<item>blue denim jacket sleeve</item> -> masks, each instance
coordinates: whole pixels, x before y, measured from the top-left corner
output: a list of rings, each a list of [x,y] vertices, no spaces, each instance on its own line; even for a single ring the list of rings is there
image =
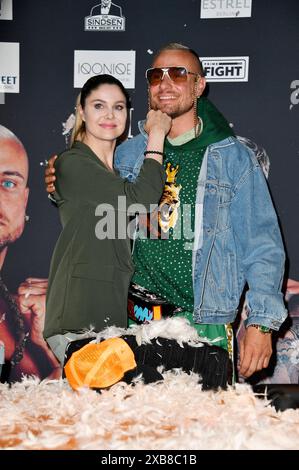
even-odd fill
[[[254,154],[248,149],[250,155],[251,163],[237,183],[234,189],[234,196],[232,202],[232,222],[236,239],[236,243],[242,263],[242,269],[249,288],[246,295],[246,300],[249,311],[249,315],[245,326],[256,323],[278,330],[288,313],[284,307],[283,296],[281,290],[284,272],[285,254],[277,218],[263,172]]]
[[[138,175],[144,159],[144,152],[147,144],[145,135],[139,134],[137,136],[131,139],[126,141],[117,147],[114,158],[114,168],[118,171],[120,176],[127,179],[132,182],[136,179]]]

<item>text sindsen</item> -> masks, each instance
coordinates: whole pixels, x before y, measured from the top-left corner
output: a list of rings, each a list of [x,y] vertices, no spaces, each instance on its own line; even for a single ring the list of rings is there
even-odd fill
[[[85,30],[88,31],[125,31],[125,18],[123,17],[108,15],[99,15],[95,16],[85,17]]]

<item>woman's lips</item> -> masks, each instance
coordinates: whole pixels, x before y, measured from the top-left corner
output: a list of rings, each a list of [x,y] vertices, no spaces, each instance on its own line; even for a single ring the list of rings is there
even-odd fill
[[[100,127],[107,129],[113,129],[117,127],[116,125],[112,124],[100,124]]]

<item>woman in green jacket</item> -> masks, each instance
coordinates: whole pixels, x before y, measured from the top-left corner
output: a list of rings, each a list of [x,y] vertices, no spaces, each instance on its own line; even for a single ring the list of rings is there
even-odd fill
[[[70,340],[78,338],[83,330],[93,329],[99,331],[109,325],[127,327],[127,296],[129,283],[134,270],[131,258],[130,241],[128,232],[130,211],[129,206],[135,203],[135,212],[149,211],[151,204],[157,204],[162,193],[165,180],[165,173],[162,166],[163,144],[171,125],[171,118],[160,111],[149,111],[147,118],[148,146],[142,170],[136,182],[131,183],[118,176],[113,170],[113,156],[117,140],[122,138],[127,127],[130,103],[128,94],[120,81],[109,75],[98,75],[89,79],[82,88],[78,105],[76,109],[76,121],[73,131],[71,148],[59,155],[55,163],[57,181],[55,195],[63,228],[56,245],[51,262],[47,298],[44,336],[59,360],[63,363],[65,347]]]

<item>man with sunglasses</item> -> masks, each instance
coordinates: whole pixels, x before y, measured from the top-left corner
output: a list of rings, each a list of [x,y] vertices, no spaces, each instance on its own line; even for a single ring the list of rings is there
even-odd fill
[[[284,252],[277,219],[262,171],[252,151],[237,140],[227,121],[209,100],[202,96],[206,84],[201,63],[196,53],[188,47],[172,42],[160,50],[154,59],[152,68],[146,71],[150,108],[167,113],[172,119],[172,126],[165,142],[164,161],[167,179],[160,209],[147,224],[140,220],[139,237],[135,240],[133,252],[135,271],[129,305],[130,314],[137,322],[151,318],[160,318],[164,313],[185,316],[196,328],[200,336],[206,336],[216,344],[226,348],[233,356],[231,323],[235,320],[241,295],[247,284],[246,300],[249,312],[245,335],[241,345],[239,373],[246,377],[267,366],[272,353],[271,331],[279,329],[286,316],[281,289],[284,265]],[[147,137],[143,122],[139,122],[140,134],[118,147],[114,164],[120,175],[132,181],[137,177],[143,160]],[[47,191],[52,192],[54,188],[52,161],[46,172]]]

